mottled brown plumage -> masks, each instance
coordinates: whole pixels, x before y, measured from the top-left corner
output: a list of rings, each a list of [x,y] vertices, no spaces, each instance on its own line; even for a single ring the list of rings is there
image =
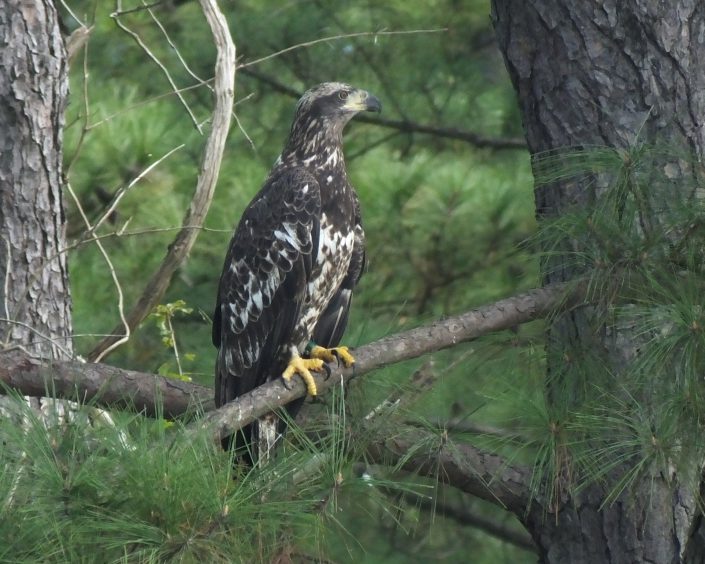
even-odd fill
[[[308,90],[299,101],[288,140],[262,188],[244,212],[230,244],[220,281],[213,323],[213,343],[218,349],[215,384],[216,405],[220,406],[271,379],[280,377],[291,362],[303,354],[311,339],[325,348],[338,346],[346,325],[353,289],[361,275],[364,263],[364,239],[358,198],[347,177],[342,149],[342,132],[348,121],[359,111],[380,111],[380,102],[368,93],[340,83],[325,83]],[[246,459],[255,460],[271,449],[286,426],[271,413],[243,431],[236,442],[239,449],[252,443]],[[302,399],[286,407],[293,417],[302,404]]]

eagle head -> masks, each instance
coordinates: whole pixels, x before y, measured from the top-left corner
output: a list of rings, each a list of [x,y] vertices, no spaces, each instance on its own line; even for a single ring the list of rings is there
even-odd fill
[[[290,134],[289,147],[306,148],[306,152],[312,152],[322,145],[340,142],[343,129],[353,116],[362,111],[381,111],[381,104],[378,98],[366,91],[343,83],[333,82],[328,82],[317,85],[305,92],[298,102]]]
[[[313,87],[304,93],[297,105],[295,119],[314,118],[330,121],[346,123],[357,113],[363,111],[381,111],[381,104],[379,99],[364,90],[355,88],[347,84],[335,82],[326,82]]]

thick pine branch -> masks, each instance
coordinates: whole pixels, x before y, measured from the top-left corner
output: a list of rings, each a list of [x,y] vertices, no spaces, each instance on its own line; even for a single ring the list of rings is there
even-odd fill
[[[161,415],[171,418],[181,415],[191,409],[211,410],[215,408],[212,389],[183,381],[142,372],[122,369],[99,363],[86,363],[74,360],[49,363],[30,357],[19,348],[0,351],[0,382],[8,388],[19,391],[23,395],[39,397],[48,396],[94,403],[101,406],[134,409],[149,416]]]
[[[482,512],[459,506],[444,499],[434,499],[405,491],[403,498],[410,506],[419,508],[432,514],[437,514],[454,521],[461,525],[478,529],[502,541],[531,552],[537,552],[536,545],[526,531],[520,530],[517,526],[513,526],[485,516]]]
[[[382,438],[368,446],[366,453],[369,462],[394,466],[407,471],[436,480],[508,510],[520,517],[530,505],[530,496],[531,470],[526,467],[509,465],[504,457],[478,448],[468,444],[451,441],[446,435],[435,435],[429,432],[403,427],[393,435]]]
[[[382,367],[414,358],[472,340],[492,332],[508,329],[520,324],[545,317],[561,307],[568,307],[583,300],[584,289],[583,285],[572,287],[562,284],[533,290],[424,326],[387,337],[355,349],[354,354],[357,363],[351,368],[331,367],[331,375],[313,374],[319,393],[325,392],[328,388]],[[306,394],[306,385],[299,379],[295,379],[286,387],[280,377],[234,400],[203,418],[196,425],[210,427],[216,438],[224,438],[261,416]]]
[[[115,368],[107,365],[66,361],[43,364],[17,348],[0,351],[0,382],[26,395],[45,396],[48,391],[58,397],[91,400],[100,405],[133,407],[150,415],[162,413],[172,418],[196,406],[207,412],[213,409],[212,392],[209,388],[149,374]],[[320,393],[333,386],[381,367],[417,357],[546,316],[555,311],[583,301],[583,288],[562,285],[537,289],[440,321],[378,340],[355,350],[356,363],[353,369],[332,368],[331,377],[315,376]],[[372,443],[367,453],[371,460],[392,464],[436,479],[512,511],[517,516],[523,516],[530,500],[530,469],[510,466],[502,457],[465,444],[451,442],[445,437],[407,428],[405,432]],[[297,380],[287,389],[280,378],[266,384],[214,411],[192,424],[191,433],[205,427],[218,439],[227,436],[262,415],[306,394],[304,383]]]
[[[104,364],[73,361],[57,361],[50,364],[30,357],[19,348],[0,351],[0,380],[5,386],[31,396],[55,395],[63,398],[89,400],[104,406],[127,405],[151,415],[160,412],[169,417],[175,417],[194,407],[210,412],[197,424],[211,427],[215,437],[223,437],[248,424],[258,417],[305,394],[306,388],[302,381],[295,379],[287,389],[279,378],[266,384],[214,411],[211,388],[151,374],[117,368]],[[318,374],[314,375],[320,393],[336,384],[385,366],[414,358],[472,340],[495,331],[505,330],[520,324],[545,317],[555,310],[582,301],[582,286],[569,290],[565,284],[533,290],[427,325],[390,336],[360,347],[354,351],[356,363],[353,368],[345,369],[332,366],[330,379]]]

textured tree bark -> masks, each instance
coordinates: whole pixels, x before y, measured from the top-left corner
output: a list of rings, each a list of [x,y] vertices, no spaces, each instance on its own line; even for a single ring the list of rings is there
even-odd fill
[[[71,331],[71,304],[66,257],[61,251],[64,246],[64,219],[61,190],[62,158],[62,135],[68,86],[65,49],[59,30],[56,10],[50,1],[0,2],[0,345],[5,346],[20,346],[35,356],[50,359],[68,359],[72,354]]]
[[[600,0],[493,0],[493,18],[499,43],[519,99],[530,153],[536,153],[569,146],[600,145],[625,149],[639,142],[656,143],[689,151],[695,162],[702,162],[705,155],[705,71],[705,3],[695,0],[671,0],[667,2]],[[693,490],[683,486],[690,477],[674,474],[668,477],[656,472],[614,503],[600,509],[605,493],[597,484],[573,498],[562,499],[557,514],[543,519],[526,519],[526,525],[539,547],[542,561],[552,563],[694,562],[700,535],[692,534],[700,520]],[[635,353],[634,327],[619,328],[603,326],[597,334],[587,321],[588,308],[559,317],[549,333],[549,364],[560,362],[562,352],[570,349],[572,341],[588,348],[600,348],[615,367]],[[587,208],[606,185],[593,176],[592,182],[563,182],[537,188],[535,194],[538,218],[558,216],[574,206]],[[671,192],[654,195],[651,209],[662,209],[679,200],[697,197],[683,188],[687,183],[673,183]],[[554,265],[544,273],[547,282],[562,282],[575,275],[568,264]],[[685,159],[673,178],[694,174]],[[700,462],[685,472],[700,476]],[[561,382],[567,390],[572,382]],[[581,393],[573,383],[576,396]]]

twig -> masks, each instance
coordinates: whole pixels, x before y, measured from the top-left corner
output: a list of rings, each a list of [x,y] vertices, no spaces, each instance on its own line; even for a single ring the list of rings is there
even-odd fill
[[[70,7],[65,1],[66,0],[61,0],[61,2],[60,2],[62,6],[77,23],[78,23],[81,28],[87,28],[88,26],[82,21],[77,17]]]
[[[143,1],[143,6],[139,6],[121,11],[117,11],[110,14],[111,17],[117,17],[128,14],[135,13],[150,9],[159,6],[164,3],[164,0],[159,0],[147,5]]]
[[[358,121],[395,129],[408,133],[416,133],[427,134],[439,137],[464,141],[477,147],[496,149],[527,149],[526,143],[523,139],[515,138],[498,138],[486,137],[473,132],[454,128],[430,126],[413,122],[394,120],[378,117],[372,117],[365,115],[359,114],[355,117]]]
[[[149,5],[143,0],[142,1],[143,5],[154,22],[159,28],[169,45],[173,50],[184,68],[191,76],[203,85],[207,86],[212,92],[212,87],[202,78],[195,74],[189,66],[172,40],[167,31],[155,15],[153,10],[151,9],[155,5]]]
[[[280,50],[263,57],[237,65],[238,70],[254,66],[263,62],[277,57],[289,52],[319,44],[344,39],[374,36],[375,38],[381,36],[405,35],[446,32],[447,28],[437,28],[433,29],[392,31],[360,32],[339,34],[300,43]]]
[[[203,133],[201,126],[184,98],[181,94],[172,77],[169,71],[166,67],[144,42],[138,33],[134,32],[120,21],[120,14],[123,13],[121,0],[116,0],[116,10],[111,15],[117,26],[126,33],[131,36],[138,45],[147,55],[162,71],[175,93],[186,110],[194,125],[199,133]]]
[[[118,297],[118,311],[122,325],[124,329],[124,334],[98,355],[96,356],[95,361],[98,362],[109,352],[130,339],[131,329],[126,320],[124,312],[124,298],[121,286],[113,265],[111,260],[100,240],[95,237],[90,221],[86,215],[80,202],[72,188],[70,183],[66,182],[65,186],[73,199],[76,206],[87,228],[88,233],[92,236],[107,265],[114,283]]]
[[[97,239],[101,240],[115,237],[116,238],[138,236],[147,234],[180,231],[186,229],[191,229],[213,233],[232,233],[232,229],[219,229],[202,226],[194,226],[166,227],[151,227],[133,230],[134,231],[125,231],[126,227],[130,220],[128,219],[120,229],[99,235],[94,233],[91,239],[83,238],[75,241],[70,244],[63,247],[53,255],[46,259],[46,263],[49,263],[61,255],[87,244]],[[109,337],[112,333],[107,333],[104,335],[93,335],[96,336],[102,336]]]
[[[73,356],[70,351],[58,344],[59,340],[48,336],[29,324],[17,320],[6,318],[0,318],[0,322],[19,326],[27,329],[41,339],[55,346],[64,354],[66,358],[70,358]],[[4,349],[9,346],[10,338],[9,333],[3,345]],[[19,345],[15,345],[17,346],[26,353],[25,349]]]
[[[236,52],[226,21],[215,0],[201,0],[201,5],[212,32],[218,52],[216,61],[214,86],[215,100],[211,130],[206,141],[195,192],[189,208],[182,223],[185,227],[181,229],[170,246],[164,259],[147,284],[140,298],[127,317],[128,325],[132,328],[136,327],[160,300],[167,288],[176,269],[181,266],[196,240],[199,230],[193,228],[203,224],[213,196],[219,173],[225,144],[231,121],[234,96]],[[103,351],[111,347],[117,337],[110,337],[102,340],[88,356],[92,360],[103,356]]]
[[[83,115],[76,119],[82,121],[80,135],[73,155],[64,169],[63,174],[65,178],[69,178],[73,165],[77,160],[81,152],[85,138],[89,129],[90,110],[88,86],[88,79],[89,75],[88,68],[88,35],[86,35],[86,40],[82,45],[83,54],[82,93]]]
[[[120,201],[128,191],[157,166],[177,151],[183,148],[186,145],[182,144],[167,152],[167,153],[155,161],[137,175],[125,186],[117,190],[112,199],[109,205],[102,215],[93,226],[88,229],[80,239],[84,239],[88,237],[92,237],[105,221],[114,211]]]
[[[419,133],[463,141],[478,147],[496,149],[527,149],[525,140],[517,138],[500,138],[486,137],[470,131],[453,128],[431,126],[404,120],[394,120],[362,114],[358,114],[354,119],[358,121],[394,129],[406,133]],[[248,68],[249,64],[240,68],[242,73],[252,77],[270,86],[275,90],[298,99],[302,93],[261,72]]]

